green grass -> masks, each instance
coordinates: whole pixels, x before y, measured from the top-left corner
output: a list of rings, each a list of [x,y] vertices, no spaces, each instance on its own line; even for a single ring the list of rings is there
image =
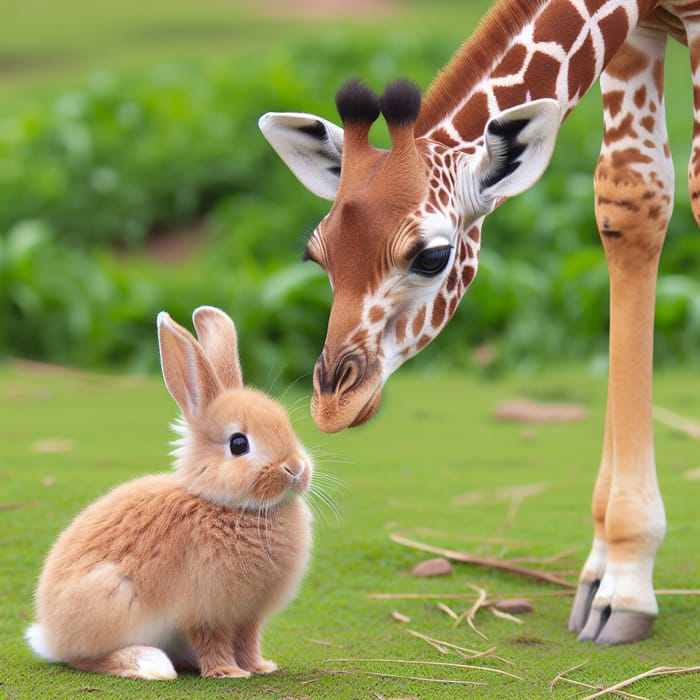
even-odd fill
[[[26,2],[0,0],[0,100],[25,98],[37,92],[53,92],[58,87],[74,84],[95,70],[137,70],[157,62],[179,60],[219,63],[237,59],[239,71],[246,72],[246,60],[288,43],[315,37],[320,41],[333,41],[333,32],[355,26],[374,31],[393,33],[433,27],[447,27],[445,40],[456,47],[490,5],[489,0],[472,0],[468,5],[445,2],[427,4],[402,0],[391,3],[389,10],[381,13],[347,10],[339,12],[323,9],[324,3],[319,2],[315,13],[276,0],[253,3],[242,0],[124,0],[118,3],[95,3],[88,0],[30,0]],[[285,8],[284,14],[274,11],[281,6]]]
[[[389,533],[428,527],[445,535],[412,535],[440,546],[504,558],[527,556],[544,558],[574,547],[565,568],[576,569],[587,552],[590,536],[589,496],[598,460],[605,392],[605,379],[571,371],[486,382],[467,375],[416,375],[404,370],[389,383],[381,412],[368,426],[329,437],[316,431],[309,417],[305,397],[285,396],[294,407],[295,425],[306,445],[326,454],[316,468],[341,476],[347,487],[335,494],[343,515],[318,519],[312,567],[298,599],[268,624],[263,650],[282,667],[276,674],[247,681],[208,681],[188,674],[167,685],[90,676],[33,658],[21,637],[32,616],[32,589],[48,547],[77,510],[115,484],[144,473],[167,469],[168,424],[176,409],[159,379],[100,376],[13,365],[0,369],[0,696],[11,698],[75,698],[90,690],[101,698],[190,698],[194,697],[297,698],[452,697],[509,698],[570,697],[577,689],[559,682],[550,694],[549,683],[559,672],[588,661],[570,677],[594,684],[611,684],[655,667],[696,665],[700,622],[698,597],[660,597],[661,612],[652,640],[623,648],[601,648],[579,643],[565,630],[570,599],[537,595],[555,588],[510,575],[458,564],[451,578],[417,579],[407,572],[425,556],[390,542]],[[697,442],[657,425],[657,457],[668,516],[668,536],[657,561],[656,588],[694,588],[698,580],[696,505],[700,496],[700,483],[684,476],[700,464]],[[456,630],[434,600],[374,600],[370,593],[456,593],[469,591],[467,583],[481,586],[492,594],[520,592],[530,595],[536,609],[518,626],[481,610],[475,621],[489,641],[482,640],[464,624]],[[487,659],[474,662],[501,667],[522,677],[517,680],[483,671],[385,664],[343,663],[333,659],[367,657],[460,662],[457,656],[446,657],[406,632],[406,628],[474,649],[496,648],[497,654],[516,663],[512,667]],[[530,426],[494,422],[493,409],[501,399],[517,396],[582,402],[590,411],[589,419],[576,424]],[[700,418],[696,378],[680,373],[658,377],[655,402],[679,413]],[[700,676],[671,676],[638,682],[630,691],[648,698],[699,698]],[[474,688],[367,676],[362,671],[483,681],[488,685]],[[511,522],[507,516],[511,503],[499,490],[540,483],[546,490],[524,500]],[[454,505],[456,496],[483,491],[471,505]],[[66,451],[38,452],[46,439]],[[407,626],[392,619],[394,609],[412,618]],[[471,603],[447,600],[459,613]],[[489,541],[496,535],[510,542],[498,546]]]

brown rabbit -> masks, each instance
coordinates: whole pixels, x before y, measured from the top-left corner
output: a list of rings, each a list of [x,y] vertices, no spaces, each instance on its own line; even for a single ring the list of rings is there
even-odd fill
[[[300,495],[310,487],[312,461],[292,430],[286,411],[263,393],[243,387],[234,323],[225,313],[212,307],[200,307],[192,315],[199,340],[161,311],[157,320],[162,371],[166,386],[182,410],[173,473],[148,476],[121,485],[83,510],[60,536],[47,557],[36,591],[37,621],[25,633],[32,650],[48,660],[66,663],[79,670],[141,679],[173,679],[177,668],[199,669],[204,677],[242,677],[274,671],[277,665],[261,656],[260,635],[267,617],[294,597],[308,562],[311,544],[311,514]]]

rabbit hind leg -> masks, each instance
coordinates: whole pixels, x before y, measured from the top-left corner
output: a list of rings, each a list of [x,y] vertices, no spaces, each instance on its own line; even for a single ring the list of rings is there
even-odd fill
[[[176,671],[167,655],[161,650],[155,647],[134,645],[115,650],[101,657],[92,659],[72,659],[68,661],[69,665],[78,670],[88,672],[107,675],[113,675],[127,678],[153,680],[170,680],[177,677]]]

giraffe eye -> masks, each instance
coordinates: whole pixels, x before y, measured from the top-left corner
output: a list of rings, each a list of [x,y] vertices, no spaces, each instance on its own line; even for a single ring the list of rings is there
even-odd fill
[[[450,259],[452,247],[451,245],[428,248],[419,253],[413,261],[410,268],[412,272],[425,276],[435,276],[444,270]]]

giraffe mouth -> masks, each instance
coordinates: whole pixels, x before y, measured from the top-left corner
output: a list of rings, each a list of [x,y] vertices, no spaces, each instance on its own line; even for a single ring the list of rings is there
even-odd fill
[[[341,396],[333,393],[322,393],[314,392],[311,402],[311,411],[313,419],[319,429],[328,433],[335,433],[350,427],[356,427],[365,423],[375,415],[380,403],[382,390],[380,385],[373,390]]]
[[[378,388],[373,394],[369,401],[368,401],[349,425],[349,427],[356,427],[366,422],[374,416],[380,404],[381,398],[381,388]]]

